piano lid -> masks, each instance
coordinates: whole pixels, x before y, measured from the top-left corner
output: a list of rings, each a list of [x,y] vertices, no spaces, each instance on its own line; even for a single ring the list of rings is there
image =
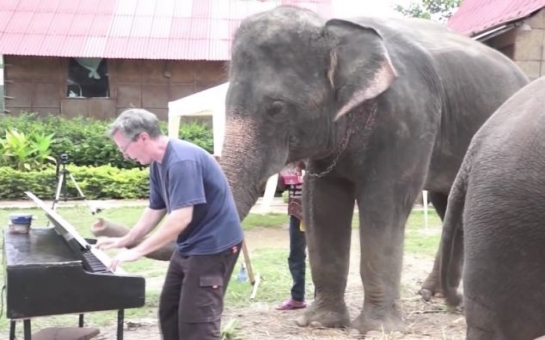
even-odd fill
[[[84,249],[91,249],[91,245],[85,240],[73,226],[58,214],[50,208],[41,200],[37,197],[30,191],[26,191],[25,194],[36,203],[39,207],[43,209],[47,216],[53,223],[57,229],[62,229],[58,231],[63,234],[63,237],[70,236],[74,238],[80,245]]]
[[[50,219],[54,226],[56,231],[65,239],[70,246],[75,246],[72,240],[76,241],[82,248],[89,251],[108,268],[112,259],[103,251],[95,247],[94,247],[85,240],[74,227],[57,213],[50,208],[41,200],[28,190],[25,194],[35,202],[39,207],[43,209],[48,219]],[[128,275],[121,266],[117,266],[115,271],[113,273],[117,275]]]

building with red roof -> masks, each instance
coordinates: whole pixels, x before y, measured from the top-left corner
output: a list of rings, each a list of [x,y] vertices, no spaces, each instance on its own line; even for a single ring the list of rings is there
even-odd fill
[[[325,17],[331,14],[331,0],[58,0],[1,0],[0,5],[0,54],[4,55],[5,73],[5,107],[7,112],[31,111],[41,114],[62,114],[68,116],[85,116],[97,118],[111,118],[128,107],[145,107],[166,120],[168,102],[226,82],[226,64],[229,60],[232,37],[244,17],[282,5],[293,5],[310,9]]]
[[[472,37],[486,44],[499,50],[515,61],[528,76],[533,80],[545,74],[545,58],[544,54],[545,36],[545,0],[464,0],[458,10],[449,20],[447,24],[451,29],[464,35]]]

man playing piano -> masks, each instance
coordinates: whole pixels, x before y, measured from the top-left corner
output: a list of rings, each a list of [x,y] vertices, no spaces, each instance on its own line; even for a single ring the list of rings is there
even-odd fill
[[[165,340],[184,339],[195,339],[204,340],[220,338],[220,326],[224,295],[234,267],[238,258],[243,238],[240,221],[228,183],[219,165],[213,157],[203,149],[186,141],[171,139],[161,133],[157,117],[152,113],[143,109],[127,109],[110,126],[108,132],[125,158],[133,159],[144,165],[150,165],[150,190],[149,205],[129,233],[123,237],[99,239],[96,246],[101,249],[122,248],[143,240],[137,247],[121,251],[112,260],[110,267],[115,270],[117,264],[136,260],[149,253],[160,248],[171,240],[176,240],[176,249],[172,255],[160,299],[159,310],[160,329]],[[160,222],[167,215],[155,232],[146,237]]]

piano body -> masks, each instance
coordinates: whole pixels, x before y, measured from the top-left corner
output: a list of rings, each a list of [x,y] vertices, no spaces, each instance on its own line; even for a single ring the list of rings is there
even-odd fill
[[[79,326],[83,328],[83,313],[97,311],[118,310],[118,339],[123,339],[123,309],[142,307],[145,302],[145,280],[143,276],[129,275],[119,268],[115,273],[108,270],[109,257],[103,252],[93,247],[90,240],[83,239],[75,229],[59,215],[50,209],[31,193],[27,193],[45,212],[54,227],[48,228],[31,228],[29,234],[13,234],[6,228],[4,232],[5,269],[7,316],[11,320],[10,339],[14,338],[15,320],[24,320],[25,340],[30,338],[30,318],[63,314],[80,314]]]

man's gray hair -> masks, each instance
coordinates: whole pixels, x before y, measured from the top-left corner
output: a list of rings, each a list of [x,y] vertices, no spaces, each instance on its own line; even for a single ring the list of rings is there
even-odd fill
[[[134,141],[141,133],[145,132],[149,135],[151,139],[156,139],[162,135],[159,124],[159,121],[156,115],[144,109],[136,108],[131,108],[122,112],[108,128],[107,135],[111,138],[116,132],[120,132],[129,140]]]

